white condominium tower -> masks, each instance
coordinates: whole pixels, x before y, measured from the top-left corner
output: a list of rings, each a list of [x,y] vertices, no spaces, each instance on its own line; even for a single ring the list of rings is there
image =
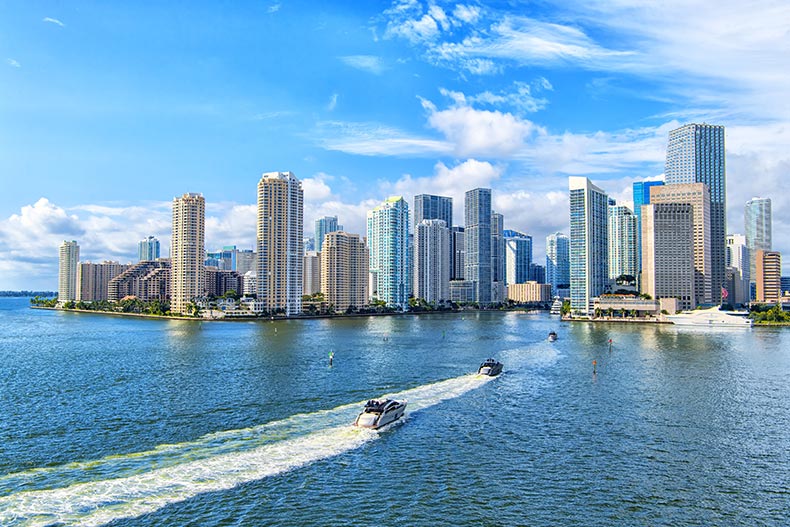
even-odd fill
[[[639,239],[637,231],[638,222],[637,217],[628,207],[620,205],[609,205],[608,210],[609,267],[609,280],[613,282],[622,275],[632,276],[635,280],[640,272],[637,266],[637,240]]]
[[[746,202],[744,218],[745,222],[745,233],[746,243],[749,250],[750,260],[749,265],[751,281],[754,282],[756,277],[756,266],[755,268],[756,255],[758,250],[771,251],[772,247],[772,222],[771,199],[755,197]]]
[[[301,183],[291,172],[271,172],[263,174],[258,184],[257,211],[257,299],[263,302],[263,308],[271,312],[285,313],[287,316],[301,314],[301,299],[303,292],[303,191]]]
[[[205,290],[205,269],[204,265],[205,251],[205,198],[199,193],[185,193],[184,195],[173,199],[172,233],[170,254],[171,260],[171,284],[170,288],[171,310],[176,313],[187,313],[189,305],[195,298],[204,294]]]
[[[474,292],[474,301],[487,306],[492,302],[492,291],[493,287],[492,272],[492,230],[491,189],[485,188],[478,188],[465,192],[465,280],[473,283]]]
[[[449,288],[450,270],[447,264],[450,257],[450,232],[444,220],[434,219],[424,219],[415,226],[414,246],[415,250],[414,259],[414,296],[430,303],[436,303],[450,299]]]
[[[570,271],[571,309],[589,315],[593,308],[593,299],[605,292],[608,284],[608,195],[584,177],[573,176],[569,178],[570,202]]]
[[[76,241],[64,241],[59,248],[59,277],[58,302],[65,302],[77,300],[77,272],[79,260],[79,254],[80,248]]]
[[[570,265],[569,238],[564,234],[560,232],[556,232],[547,236],[546,241],[546,280],[552,287],[552,295],[558,295],[558,289],[568,289],[570,286]]]
[[[726,183],[724,127],[719,125],[699,124],[688,124],[680,128],[669,132],[669,136],[665,169],[665,184],[670,185],[675,184],[702,183],[708,186],[710,209],[710,277],[713,302],[718,303],[721,297],[721,289],[725,280],[726,210]]]
[[[370,294],[390,306],[405,309],[408,305],[408,297],[410,288],[409,243],[409,210],[406,202],[401,196],[393,196],[367,213],[367,233],[370,256],[369,260],[370,272]]]
[[[349,308],[356,309],[363,307],[368,303],[368,250],[363,239],[357,234],[350,234],[343,231],[332,231],[325,234],[323,249],[320,254],[320,290],[323,294],[326,303],[333,306],[336,312],[341,313],[346,312]]]

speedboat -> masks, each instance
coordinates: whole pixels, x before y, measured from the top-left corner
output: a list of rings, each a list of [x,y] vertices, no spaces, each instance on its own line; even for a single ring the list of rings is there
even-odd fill
[[[548,341],[550,342],[552,342],[556,341],[558,337],[556,332],[554,331],[550,331],[548,335]]]
[[[374,429],[380,428],[397,420],[403,416],[407,402],[388,399],[372,399],[367,402],[362,412],[359,414],[354,423],[355,426]]]
[[[491,376],[495,376],[502,372],[503,364],[499,362],[492,358],[489,358],[482,363],[478,370],[478,374],[482,375]]]

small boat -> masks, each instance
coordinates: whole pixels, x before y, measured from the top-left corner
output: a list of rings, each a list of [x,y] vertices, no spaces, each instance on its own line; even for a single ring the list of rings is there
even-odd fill
[[[550,331],[548,335],[548,340],[549,342],[553,342],[557,340],[558,338],[557,333],[554,331]]]
[[[359,414],[354,423],[355,426],[374,429],[380,428],[397,420],[403,416],[407,402],[387,399],[372,399],[367,402],[362,412]]]
[[[489,358],[482,363],[478,370],[478,374],[482,375],[491,376],[495,376],[502,372],[503,364],[499,362],[492,358]]]

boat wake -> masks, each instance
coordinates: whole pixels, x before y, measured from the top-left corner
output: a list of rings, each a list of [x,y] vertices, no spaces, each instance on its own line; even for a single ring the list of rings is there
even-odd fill
[[[0,478],[0,492],[13,492],[0,498],[0,526],[84,525],[93,526],[153,512],[168,505],[189,499],[201,493],[228,490],[241,484],[266,478],[350,451],[378,438],[381,431],[361,429],[349,425],[363,401],[309,414],[301,414],[255,427],[209,434],[194,441],[158,447],[150,451],[111,456],[98,460],[37,469],[7,475]],[[467,375],[391,394],[385,397],[408,400],[408,415],[464,394],[494,378],[474,375]],[[37,490],[14,491],[21,488]]]

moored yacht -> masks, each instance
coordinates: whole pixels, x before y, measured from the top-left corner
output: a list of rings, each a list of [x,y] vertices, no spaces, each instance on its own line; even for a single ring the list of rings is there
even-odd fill
[[[478,374],[482,375],[491,376],[495,376],[502,372],[503,364],[499,362],[492,358],[489,358],[482,363],[478,370]]]
[[[393,422],[403,416],[407,402],[388,399],[372,399],[367,402],[363,410],[355,420],[354,425],[360,427],[377,429]]]
[[[690,326],[723,327],[738,327],[749,328],[753,326],[753,322],[748,316],[748,312],[743,312],[721,311],[718,306],[712,308],[680,313],[673,315],[665,315],[666,319],[677,325]]]

